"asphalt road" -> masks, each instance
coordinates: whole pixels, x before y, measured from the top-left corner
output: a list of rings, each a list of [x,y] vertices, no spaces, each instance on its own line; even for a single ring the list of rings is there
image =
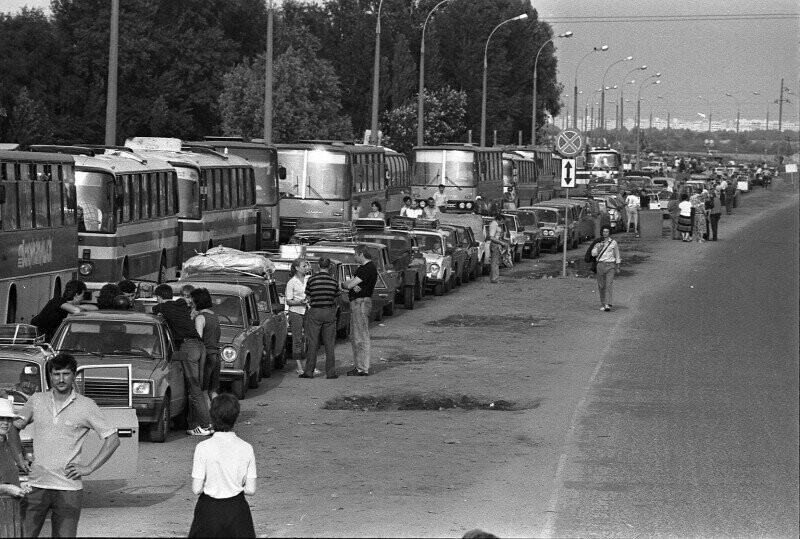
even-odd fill
[[[798,206],[790,205],[742,229],[721,241],[703,246],[710,252],[693,263],[669,267],[661,286],[643,290],[638,312],[621,328],[600,367],[582,408],[576,414],[576,429],[567,446],[561,468],[557,507],[545,533],[555,537],[699,536],[704,537],[798,537]]]
[[[560,274],[561,255],[549,255],[502,270],[500,286],[481,279],[442,297],[430,297],[370,327],[373,336],[371,376],[301,379],[288,366],[247,394],[236,433],[255,447],[259,478],[257,494],[249,499],[259,537],[340,536],[458,537],[477,527],[504,537],[770,536],[798,537],[798,193],[777,185],[773,193],[760,191],[747,195],[733,217],[722,217],[719,243],[696,244],[618,234],[623,251],[623,271],[615,285],[614,312],[600,313],[595,281],[578,270],[566,278],[540,278]],[[196,439],[174,431],[165,444],[140,443],[139,476],[126,482],[87,482],[80,535],[186,536],[196,498],[191,494],[188,475]],[[341,341],[335,348],[340,375],[351,366],[350,344]],[[570,261],[582,258],[586,243],[569,253]]]

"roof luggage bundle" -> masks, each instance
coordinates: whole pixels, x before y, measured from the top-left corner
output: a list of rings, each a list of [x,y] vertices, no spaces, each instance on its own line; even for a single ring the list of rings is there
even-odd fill
[[[247,273],[263,276],[274,272],[274,264],[267,258],[261,255],[246,252],[222,246],[210,248],[207,252],[192,257],[183,264],[183,271],[186,275],[190,275],[213,272]]]

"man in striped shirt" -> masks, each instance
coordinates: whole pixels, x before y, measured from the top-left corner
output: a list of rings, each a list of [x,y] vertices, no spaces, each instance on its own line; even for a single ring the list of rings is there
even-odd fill
[[[339,284],[335,278],[330,275],[331,261],[327,258],[321,258],[319,262],[320,271],[307,281],[305,290],[309,305],[305,318],[305,333],[307,341],[307,354],[304,372],[300,376],[300,378],[312,378],[316,366],[317,352],[321,338],[326,354],[326,378],[331,379],[338,378],[335,368],[335,343],[336,325],[335,302],[340,290]]]

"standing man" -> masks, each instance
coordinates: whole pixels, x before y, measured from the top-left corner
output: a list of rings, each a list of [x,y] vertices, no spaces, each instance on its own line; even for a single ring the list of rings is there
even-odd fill
[[[710,199],[707,203],[708,211],[708,215],[710,230],[708,233],[710,241],[717,241],[718,231],[718,226],[721,216],[722,206],[719,197],[717,197],[714,189],[709,192]]]
[[[335,368],[335,344],[336,324],[335,303],[336,297],[339,293],[339,282],[330,275],[331,262],[329,258],[320,258],[319,263],[319,272],[307,280],[305,291],[309,306],[308,310],[305,316],[305,333],[308,347],[305,368],[301,378],[313,378],[317,359],[317,352],[321,338],[326,353],[326,379],[333,379],[338,378]]]
[[[353,277],[343,284],[343,288],[349,291],[349,299],[351,307],[351,330],[350,339],[353,350],[354,368],[347,372],[347,376],[365,376],[369,375],[370,351],[370,336],[368,327],[372,304],[372,296],[378,275],[376,266],[371,260],[371,255],[363,245],[355,245],[355,259],[360,264]]]
[[[670,219],[671,231],[671,239],[676,240],[682,239],[677,228],[678,220],[680,212],[679,202],[675,193],[671,197],[667,207]]]
[[[104,464],[113,454],[120,444],[116,430],[105,419],[101,410],[93,400],[74,391],[74,381],[77,370],[77,363],[74,357],[61,352],[47,364],[51,390],[33,393],[20,411],[20,419],[15,420],[10,432],[12,445],[18,454],[23,453],[18,432],[32,422],[36,458],[30,467],[29,485],[33,489],[21,502],[21,516],[23,520],[23,533],[25,537],[38,537],[48,513],[51,513],[52,537],[76,537],[82,504],[82,477],[90,475]],[[83,442],[89,430],[94,430],[103,440],[103,445],[97,455],[86,465],[79,464]]]
[[[640,206],[640,199],[638,195],[638,190],[634,189],[625,199],[626,205],[626,212],[628,220],[627,223],[627,230],[629,233],[631,224],[633,224],[633,231],[638,232],[638,213]]]
[[[729,179],[725,188],[724,187],[726,213],[731,216],[734,205],[734,198],[736,194],[736,187],[735,183],[733,179]]]
[[[184,370],[190,408],[189,420],[191,429],[187,430],[187,434],[193,436],[208,436],[212,434],[211,428],[211,421],[206,396],[202,390],[202,375],[204,367],[205,351],[205,346],[191,317],[191,306],[183,299],[172,300],[173,295],[172,288],[166,284],[160,284],[154,291],[158,304],[153,309],[153,314],[161,314],[165,319],[172,332],[180,351],[187,353],[184,365]]]
[[[490,283],[499,283],[499,269],[501,257],[501,249],[509,246],[503,239],[503,226],[504,218],[499,212],[494,215],[494,218],[489,227],[490,255]]]
[[[438,184],[438,192],[434,193],[433,197],[435,205],[439,210],[440,212],[444,213],[446,210],[446,202],[447,198],[444,192],[445,190],[445,184]]]

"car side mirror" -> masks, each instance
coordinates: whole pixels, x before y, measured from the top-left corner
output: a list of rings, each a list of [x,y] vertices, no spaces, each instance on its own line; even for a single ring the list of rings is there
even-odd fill
[[[178,350],[173,352],[170,361],[175,362],[185,362],[188,358],[188,354],[187,352]]]

